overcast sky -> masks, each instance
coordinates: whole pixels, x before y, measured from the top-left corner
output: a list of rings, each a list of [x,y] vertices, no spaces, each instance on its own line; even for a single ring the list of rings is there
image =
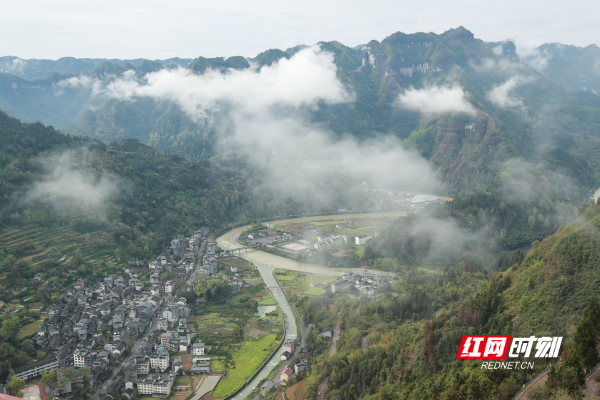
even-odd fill
[[[172,0],[113,0],[93,1],[71,0],[0,0],[0,56],[11,55],[23,58],[46,58],[55,59],[65,56],[100,58],[134,58],[163,59],[172,57],[193,58],[201,55],[209,57],[239,55],[251,57],[268,48],[284,49],[299,44],[311,45],[319,41],[337,40],[351,47],[373,40],[381,40],[395,32],[441,32],[461,25],[472,31],[476,37],[488,41],[497,41],[512,37],[521,44],[538,45],[549,42],[586,46],[592,43],[600,44],[600,0],[465,0],[459,1],[437,0],[422,1],[416,0],[323,1],[309,0],[291,2],[262,0],[245,1],[231,0],[212,1]]]

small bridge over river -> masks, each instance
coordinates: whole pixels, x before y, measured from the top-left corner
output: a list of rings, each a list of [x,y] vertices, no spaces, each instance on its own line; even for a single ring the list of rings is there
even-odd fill
[[[245,252],[252,251],[257,249],[257,247],[239,247],[241,248],[233,249],[224,249],[224,253],[229,254],[233,256],[236,255],[236,251],[238,256],[242,253],[240,252]]]

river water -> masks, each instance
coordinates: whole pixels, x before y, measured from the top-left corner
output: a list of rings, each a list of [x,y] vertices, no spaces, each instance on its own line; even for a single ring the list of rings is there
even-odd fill
[[[287,327],[286,332],[286,338],[297,339],[297,327],[295,317],[283,291],[273,275],[273,269],[278,268],[299,271],[309,273],[317,273],[338,276],[349,270],[328,268],[312,264],[296,262],[287,258],[256,250],[241,252],[240,257],[254,263],[282,312]],[[286,224],[292,222],[298,222],[353,218],[380,218],[384,217],[395,218],[406,216],[408,212],[391,212],[356,214],[332,215],[296,218],[287,220],[273,221],[276,225]],[[261,380],[265,379],[278,363],[284,348],[280,347],[271,360],[241,392],[234,399],[246,399]],[[232,230],[217,238],[217,243],[220,248],[230,250],[244,247],[235,242],[240,233],[248,229],[251,225],[246,225]]]

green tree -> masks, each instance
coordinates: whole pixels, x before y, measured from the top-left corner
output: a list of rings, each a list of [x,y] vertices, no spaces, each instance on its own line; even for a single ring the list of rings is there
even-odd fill
[[[207,292],[211,298],[217,298],[222,296],[228,293],[228,285],[227,281],[222,274],[218,274],[215,279],[210,279],[207,283]]]
[[[8,386],[10,390],[10,394],[17,397],[23,397],[23,395],[22,391],[25,387],[25,381],[17,377],[13,377],[7,386]]]
[[[54,371],[44,371],[42,375],[42,377],[40,381],[40,385],[43,387],[47,385],[52,387],[55,386],[56,382],[56,372]]]
[[[17,338],[16,337],[19,329],[20,323],[20,319],[18,316],[14,316],[3,321],[2,325],[2,329],[5,336],[11,339]]]

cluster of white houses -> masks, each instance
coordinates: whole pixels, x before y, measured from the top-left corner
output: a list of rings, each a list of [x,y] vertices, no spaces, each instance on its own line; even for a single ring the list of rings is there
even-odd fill
[[[124,374],[107,388],[107,395],[102,399],[109,400],[118,391],[129,400],[133,400],[137,393],[162,398],[169,396],[177,370],[182,367],[181,358],[170,358],[170,352],[192,353],[194,357],[194,373],[206,373],[210,371],[209,359],[205,358],[205,345],[201,343],[192,343],[186,321],[190,311],[185,298],[174,298],[175,283],[186,278],[194,269],[195,255],[201,253],[209,229],[203,228],[188,239],[179,236],[172,243],[173,254],[182,256],[178,262],[171,256],[161,255],[146,266],[140,267],[136,259],[129,260],[128,268],[120,275],[97,280],[90,278],[81,279],[61,296],[62,303],[49,309],[47,323],[41,326],[34,339],[34,346],[52,354],[45,358],[13,369],[15,376],[27,380],[40,376],[44,372],[72,366],[76,368],[89,367],[94,381],[101,381],[107,376],[109,366],[117,368],[123,359],[128,343],[140,341],[146,332],[149,336],[148,340],[143,342],[132,358],[130,363],[124,366]],[[212,240],[208,242],[209,258],[216,252],[216,242]],[[141,276],[149,276],[150,287],[145,287]],[[155,331],[147,332],[152,321],[157,321]],[[172,278],[164,279],[164,273],[172,271]],[[213,267],[216,273],[216,259]]]

